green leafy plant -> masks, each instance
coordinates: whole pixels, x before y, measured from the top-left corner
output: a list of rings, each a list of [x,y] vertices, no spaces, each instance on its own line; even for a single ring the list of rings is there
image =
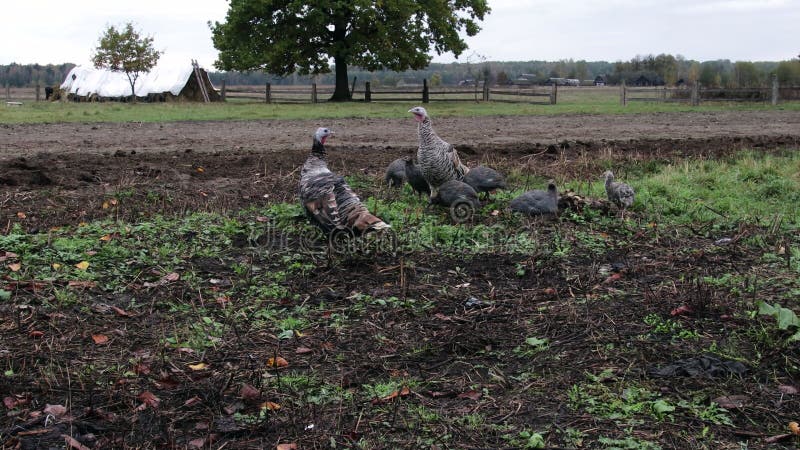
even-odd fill
[[[762,301],[758,303],[759,308],[758,313],[762,315],[768,315],[774,317],[777,321],[777,325],[780,330],[789,331],[796,331],[786,340],[789,342],[800,341],[800,320],[793,311],[780,305],[781,304],[770,305]]]

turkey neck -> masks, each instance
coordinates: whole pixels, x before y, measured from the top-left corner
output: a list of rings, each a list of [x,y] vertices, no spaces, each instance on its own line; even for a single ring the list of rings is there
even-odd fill
[[[312,147],[311,154],[320,158],[324,160],[326,155],[326,150],[324,146],[319,140],[315,138]]]
[[[432,125],[430,119],[426,117],[423,121],[419,123],[418,130],[420,145],[422,146],[426,144],[434,144],[441,139],[436,135],[432,128]]]

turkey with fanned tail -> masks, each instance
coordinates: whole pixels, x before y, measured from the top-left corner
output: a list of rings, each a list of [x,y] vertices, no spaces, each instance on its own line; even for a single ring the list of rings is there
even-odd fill
[[[418,130],[419,146],[417,154],[417,163],[424,177],[430,186],[431,190],[431,197],[435,197],[440,185],[452,180],[462,181],[469,169],[461,161],[454,147],[440,138],[434,131],[429,117],[425,108],[417,106],[409,110],[414,116],[418,124]]]
[[[311,152],[302,168],[299,186],[299,194],[302,206],[309,220],[326,234],[336,230],[347,230],[356,235],[390,228],[390,225],[370,213],[347,183],[343,177],[330,171],[325,160],[326,150],[324,145],[327,139],[333,134],[331,130],[321,127],[315,131]]]

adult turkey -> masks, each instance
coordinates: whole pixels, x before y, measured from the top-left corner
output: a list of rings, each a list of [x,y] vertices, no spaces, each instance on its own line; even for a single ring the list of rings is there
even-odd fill
[[[343,177],[330,171],[325,160],[326,155],[325,142],[333,133],[327,128],[320,127],[315,131],[311,152],[302,168],[299,186],[299,194],[302,206],[307,216],[313,224],[320,228],[326,234],[336,230],[347,230],[356,235],[390,228],[390,225],[370,213],[347,183]]]
[[[391,162],[388,166],[385,173],[385,183],[391,187],[401,188],[407,179],[405,171],[406,161],[404,158],[398,158]]]
[[[454,147],[440,138],[434,131],[429,117],[425,108],[418,106],[409,110],[414,116],[418,124],[419,147],[417,154],[418,165],[431,190],[431,196],[434,196],[441,185],[448,181],[455,180],[462,180],[469,169],[462,163]]]
[[[405,160],[405,173],[407,181],[412,188],[418,195],[425,194],[430,195],[430,187],[418,166],[414,163],[413,158],[407,157]]]
[[[608,200],[615,204],[621,211],[621,215],[624,219],[624,211],[633,204],[635,197],[635,193],[632,187],[625,183],[614,181],[614,175],[612,171],[608,170],[603,175],[605,179],[605,188]]]
[[[550,182],[546,191],[542,190],[533,190],[525,192],[511,201],[509,206],[511,210],[532,216],[553,215],[558,212],[558,192],[555,184]]]
[[[492,168],[484,166],[478,166],[470,169],[465,175],[463,181],[471,186],[479,193],[485,193],[487,198],[489,193],[497,189],[505,189],[507,186],[504,176]]]

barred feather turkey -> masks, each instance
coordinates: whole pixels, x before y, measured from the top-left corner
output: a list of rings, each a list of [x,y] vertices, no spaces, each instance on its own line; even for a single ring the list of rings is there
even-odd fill
[[[414,116],[418,124],[419,147],[417,154],[418,165],[424,177],[431,188],[431,197],[435,196],[439,187],[447,181],[456,180],[462,181],[469,169],[463,164],[453,146],[440,138],[433,129],[430,118],[425,108],[417,106],[409,110]]]
[[[330,171],[325,160],[326,155],[325,142],[333,134],[330,129],[321,127],[315,131],[311,152],[302,168],[299,186],[299,194],[302,206],[309,220],[326,234],[336,230],[348,230],[355,235],[360,235],[367,232],[387,229],[391,226],[370,213],[347,183],[343,177]]]
[[[630,185],[620,182],[614,181],[614,175],[612,171],[608,170],[603,175],[605,179],[605,189],[607,194],[608,200],[615,204],[620,209],[623,219],[625,210],[633,204],[635,197],[635,193],[633,189]]]

